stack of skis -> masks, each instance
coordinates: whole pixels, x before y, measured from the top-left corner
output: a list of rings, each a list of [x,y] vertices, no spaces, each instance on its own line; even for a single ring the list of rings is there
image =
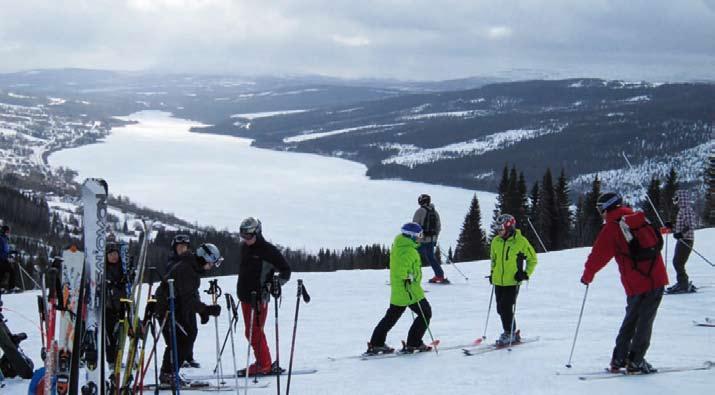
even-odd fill
[[[139,256],[133,268],[128,264],[128,246],[125,242],[119,245],[127,287],[128,298],[122,300],[124,307],[121,320],[116,328],[105,328],[105,259],[108,187],[106,181],[99,179],[86,179],[82,187],[81,198],[83,206],[84,252],[74,245],[66,249],[42,274],[42,293],[38,301],[41,321],[44,367],[35,374],[36,382],[31,386],[36,394],[105,394],[133,393],[141,384],[146,371],[144,354],[147,336],[151,332],[156,340],[158,333],[155,320],[145,309],[143,319],[139,317],[139,307],[142,302],[141,286],[144,277],[151,224],[142,220],[143,232]],[[119,344],[114,366],[106,367],[105,334],[111,331],[118,336]],[[80,378],[81,366],[86,374]],[[157,351],[155,346],[148,359]],[[153,302],[147,297],[147,304]],[[151,284],[147,296],[151,294]]]

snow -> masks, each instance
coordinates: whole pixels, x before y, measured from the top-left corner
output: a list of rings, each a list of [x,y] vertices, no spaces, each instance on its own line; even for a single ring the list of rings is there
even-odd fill
[[[477,156],[487,152],[505,148],[519,142],[552,133],[557,133],[561,131],[563,127],[552,129],[517,129],[494,133],[486,136],[459,143],[455,143],[440,147],[425,149],[416,149],[406,146],[399,147],[399,153],[382,161],[383,164],[389,164],[393,163],[411,167],[420,164],[428,163],[450,158],[464,157],[468,155],[473,156]]]
[[[64,104],[66,101],[66,100],[62,98],[48,97],[47,96],[49,106],[55,106]]]
[[[439,238],[443,249],[455,244],[473,194],[478,196],[486,226],[490,220],[495,200],[493,193],[395,180],[370,180],[366,175],[366,166],[354,162],[323,156],[261,149],[250,146],[250,140],[226,136],[191,133],[187,130],[198,123],[170,117],[167,113],[141,112],[121,119],[141,121],[137,124],[115,128],[102,144],[94,144],[55,152],[48,158],[52,168],[61,166],[79,171],[79,180],[89,177],[101,177],[107,180],[111,194],[127,196],[140,205],[172,213],[192,223],[236,231],[241,220],[249,215],[262,219],[267,236],[285,246],[316,251],[322,247],[334,249],[376,243],[386,243],[400,225],[411,220],[417,207],[416,198],[421,193],[431,194],[446,229]],[[121,166],[117,166],[116,158],[122,158]],[[360,231],[346,233],[347,228]]]
[[[347,128],[322,132],[298,135],[285,138],[283,140],[284,143],[301,142],[346,133],[363,130],[392,128],[392,127],[404,125],[404,123],[395,123],[391,124],[373,124],[356,127]]]
[[[491,111],[481,110],[467,110],[463,111],[456,111],[446,112],[430,113],[414,115],[404,116],[400,117],[399,120],[411,120],[430,119],[443,117],[464,118],[471,118],[479,116],[485,116],[491,114]],[[417,111],[413,110],[413,112],[417,112],[422,110]]]
[[[638,96],[632,97],[624,100],[627,102],[639,102],[648,101],[651,99],[649,95],[640,95]]]
[[[345,357],[362,353],[373,329],[389,304],[388,272],[384,270],[342,271],[330,273],[294,273],[290,282],[285,285],[283,302],[279,311],[280,349],[281,365],[288,367],[295,303],[295,279],[303,278],[312,302],[300,306],[294,362],[294,369],[315,368],[319,373],[292,377],[291,390],[298,394],[533,394],[627,395],[648,393],[701,394],[712,393],[715,371],[700,371],[617,378],[603,381],[579,381],[576,375],[556,375],[563,372],[598,372],[608,364],[617,331],[624,312],[625,300],[616,265],[612,262],[598,274],[590,287],[570,369],[566,368],[585,289],[579,280],[589,248],[538,254],[539,263],[530,282],[521,289],[517,307],[518,326],[524,336],[540,336],[538,342],[467,358],[456,349],[405,357],[366,361],[355,359],[329,361],[328,357]],[[714,316],[715,271],[696,255],[691,255],[687,266],[692,282],[703,287],[695,294],[665,296],[658,313],[647,358],[656,367],[695,365],[714,358],[715,328],[693,326],[692,321]],[[457,264],[470,280],[465,280],[448,264],[444,269],[454,284],[449,286],[424,284],[433,312],[431,330],[443,347],[469,343],[483,334],[491,288],[483,276],[488,274],[488,261]],[[40,364],[40,342],[35,311],[37,290],[21,294],[3,295],[9,328],[30,335],[22,346],[36,364]],[[215,363],[214,322],[200,326],[194,355],[203,368],[184,370],[188,374],[208,374]],[[711,260],[715,255],[715,228],[697,230],[695,248]],[[406,337],[411,318],[406,312],[388,335],[388,344],[395,346]],[[247,341],[242,335],[242,320],[239,320],[236,348],[238,366],[245,366]],[[265,328],[271,350],[275,358],[274,306],[271,302]],[[501,331],[493,305],[485,340],[494,341]],[[26,393],[28,380],[10,379],[4,393]],[[224,292],[235,294],[236,276],[219,277],[219,284]],[[270,384],[268,388],[251,390],[255,395],[276,393],[275,378],[262,378]],[[229,319],[224,309],[218,321],[221,340],[226,333]],[[223,359],[224,372],[232,369],[230,346]],[[669,252],[672,259],[673,238],[668,238]],[[153,382],[153,367],[149,371],[146,381]],[[210,303],[209,296],[200,291],[203,302]],[[224,264],[235,264],[235,257],[228,257]],[[668,265],[670,279],[676,278],[672,268]],[[203,280],[201,290],[208,287],[208,278]],[[160,355],[166,345],[159,340]],[[426,278],[432,269],[422,268]],[[280,382],[284,391],[286,380],[284,376]]]
[[[260,118],[270,117],[289,114],[300,113],[310,111],[306,109],[300,109],[296,110],[272,111],[267,112],[245,113],[235,114],[231,115],[231,118],[243,118],[251,120],[253,119]]]

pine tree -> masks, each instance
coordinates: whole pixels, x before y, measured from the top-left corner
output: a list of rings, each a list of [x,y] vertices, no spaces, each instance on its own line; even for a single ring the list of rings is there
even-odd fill
[[[555,237],[553,241],[552,250],[559,250],[567,248],[571,246],[572,230],[572,214],[570,210],[569,187],[563,168],[554,191],[556,211],[557,215],[554,225],[555,226],[554,233]]]
[[[538,219],[540,226],[540,237],[548,251],[553,249],[555,238],[558,236],[555,234],[557,213],[556,206],[556,200],[554,192],[553,181],[550,168],[547,168],[542,180],[542,186],[540,192],[538,210]]]
[[[486,249],[485,238],[484,232],[481,228],[481,212],[478,200],[476,194],[473,195],[469,210],[464,220],[454,254],[454,262],[470,261],[484,259],[488,256]]]
[[[678,176],[673,166],[671,168],[665,181],[662,191],[662,203],[663,207],[660,213],[663,221],[674,221],[677,214],[677,208],[672,201],[675,194],[679,187]]]
[[[573,242],[575,247],[580,247],[586,245],[585,240],[585,231],[586,227],[585,208],[584,206],[585,202],[585,195],[581,194],[578,197],[576,205],[576,211],[574,217],[574,238]]]
[[[592,188],[584,200],[585,205],[584,205],[583,210],[585,226],[584,231],[584,245],[592,245],[601,229],[603,221],[596,209],[597,200],[601,193],[601,183],[597,174],[592,183]]]
[[[661,201],[661,196],[664,195],[661,190],[661,181],[657,177],[653,176],[649,184],[647,191],[647,195],[650,200],[650,203],[647,198],[638,204],[652,224],[659,224],[658,215],[651,205],[651,202],[655,207],[658,213],[663,213],[663,205]]]
[[[497,195],[496,199],[495,206],[492,218],[492,224],[496,221],[497,217],[507,209],[508,203],[507,196],[508,192],[509,176],[508,166],[505,165],[502,173],[502,177],[500,182],[498,186]],[[491,236],[495,236],[493,230]]]

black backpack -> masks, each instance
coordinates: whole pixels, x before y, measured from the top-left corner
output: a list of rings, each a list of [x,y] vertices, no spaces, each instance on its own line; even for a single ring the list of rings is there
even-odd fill
[[[437,220],[438,222],[436,210],[429,207],[425,207],[426,213],[423,223],[423,232],[424,236],[428,236],[429,237],[437,235]]]

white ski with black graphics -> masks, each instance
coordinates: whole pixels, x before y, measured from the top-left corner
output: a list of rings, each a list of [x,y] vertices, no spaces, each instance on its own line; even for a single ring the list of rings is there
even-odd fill
[[[74,351],[74,337],[81,331],[76,331],[77,318],[80,311],[80,304],[79,297],[85,262],[85,254],[73,247],[62,252],[63,260],[61,274],[61,293],[58,297],[61,305],[57,363],[56,369],[57,391],[58,395],[64,395],[68,393],[70,384],[72,357]]]
[[[623,369],[617,372],[613,372],[608,368],[604,368],[604,371],[589,373],[584,373],[578,374],[578,378],[583,381],[608,379],[637,376],[648,376],[669,373],[695,371],[710,370],[715,363],[712,361],[706,361],[699,365],[657,368],[659,369],[655,372],[649,373],[630,373]]]
[[[106,238],[108,185],[105,180],[91,178],[85,180],[82,186],[83,219],[85,254],[85,272],[88,285],[87,292],[87,313],[83,343],[83,349],[86,372],[86,382],[82,389],[82,395],[92,395],[104,393],[104,298],[104,273]]]

